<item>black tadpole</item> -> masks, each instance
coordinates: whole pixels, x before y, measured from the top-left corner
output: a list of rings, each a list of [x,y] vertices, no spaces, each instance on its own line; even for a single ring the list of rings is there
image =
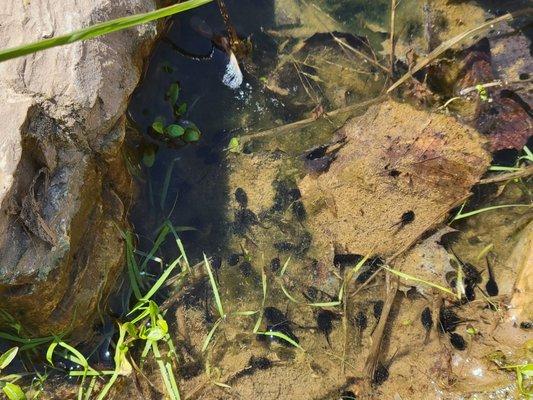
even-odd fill
[[[429,307],[425,307],[421,314],[421,322],[423,326],[426,331],[426,334],[424,339],[424,343],[425,345],[428,341],[430,336],[431,329],[433,325],[432,313]]]
[[[497,296],[499,292],[499,289],[494,277],[492,267],[488,259],[488,257],[486,257],[487,268],[488,272],[489,278],[485,286],[486,291],[489,296]]]
[[[455,348],[461,351],[466,349],[466,342],[464,338],[459,334],[455,333],[450,333],[450,342],[453,346]]]
[[[246,193],[243,189],[239,187],[239,188],[236,189],[234,193],[236,202],[243,208],[246,208],[248,204],[248,197]]]

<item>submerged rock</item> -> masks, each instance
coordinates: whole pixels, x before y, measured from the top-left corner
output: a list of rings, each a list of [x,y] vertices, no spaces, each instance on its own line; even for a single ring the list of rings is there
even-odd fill
[[[87,336],[87,323],[94,318],[97,308],[109,293],[122,269],[122,241],[117,226],[125,226],[126,203],[131,191],[130,180],[121,151],[125,133],[124,111],[129,97],[141,77],[141,62],[156,34],[155,25],[145,25],[122,32],[49,50],[0,64],[0,116],[3,122],[0,131],[0,300],[1,306],[35,335],[73,330],[74,337]],[[49,2],[43,5],[33,2],[8,0],[1,3],[0,47],[5,48],[57,35],[92,24],[118,17],[151,10],[156,6],[153,1],[132,0],[111,2],[103,0],[89,0],[82,2]]]

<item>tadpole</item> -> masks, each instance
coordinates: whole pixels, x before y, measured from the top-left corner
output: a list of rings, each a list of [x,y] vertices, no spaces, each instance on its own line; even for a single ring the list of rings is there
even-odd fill
[[[317,314],[316,318],[317,326],[318,330],[325,335],[328,344],[331,348],[330,338],[330,334],[333,329],[333,325],[332,321],[338,318],[337,314],[331,311],[327,310],[320,310]]]
[[[424,344],[427,344],[428,341],[430,336],[431,329],[433,325],[432,313],[430,308],[429,307],[425,307],[421,314],[421,322],[426,332],[426,334],[424,340]]]
[[[372,377],[372,385],[374,386],[378,386],[385,382],[389,377],[389,370],[387,366],[380,362],[378,362]]]
[[[453,346],[455,348],[462,351],[466,349],[466,342],[463,337],[459,334],[453,332],[451,333],[450,334],[450,342]]]
[[[246,208],[248,204],[248,197],[246,193],[243,188],[238,187],[235,191],[234,194],[236,202],[243,208]]]
[[[489,278],[485,286],[488,295],[491,296],[497,296],[499,292],[499,289],[494,277],[492,266],[489,261],[487,256],[486,259],[487,267]]]
[[[383,300],[379,300],[375,302],[373,306],[373,314],[377,321],[381,316],[384,304],[384,302]]]
[[[270,268],[273,273],[277,273],[281,266],[281,265],[279,257],[276,257],[272,259],[270,263]]]
[[[452,310],[443,306],[440,310],[439,315],[439,327],[442,333],[449,332],[453,332],[456,328],[461,322],[461,320],[457,314]]]

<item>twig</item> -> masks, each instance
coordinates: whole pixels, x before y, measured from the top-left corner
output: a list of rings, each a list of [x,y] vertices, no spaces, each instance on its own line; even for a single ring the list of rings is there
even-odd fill
[[[514,12],[505,14],[501,16],[485,22],[474,28],[460,34],[444,42],[427,55],[427,56],[416,64],[409,72],[404,75],[390,87],[386,92],[389,93],[404,83],[416,73],[428,65],[432,62],[448,49],[457,44],[475,35],[481,31],[501,22],[512,20],[519,16],[533,13],[533,8],[527,8]]]
[[[386,279],[387,293],[381,316],[373,334],[372,338],[379,338],[379,340],[373,340],[371,345],[370,352],[365,365],[364,371],[367,378],[372,379],[378,360],[379,353],[381,345],[381,341],[391,308],[393,304],[399,285],[399,279],[398,277],[387,274]]]
[[[526,167],[520,169],[520,170],[508,173],[502,174],[497,175],[482,179],[477,184],[488,184],[501,182],[514,179],[521,178],[533,175],[533,165]]]
[[[333,34],[332,33],[333,38],[337,43],[353,52],[355,54],[362,58],[368,62],[384,71],[384,72],[388,74],[389,73],[389,69],[388,69],[362,52],[356,49],[347,43],[337,37]]]
[[[511,81],[497,80],[490,82],[476,85],[465,88],[459,91],[459,95],[462,96],[474,91],[478,91],[480,86],[484,88],[487,88],[499,86],[504,86],[517,85],[529,83],[533,81],[533,78],[530,78],[526,80]]]
[[[394,72],[395,50],[395,39],[394,35],[395,31],[395,19],[396,5],[396,0],[391,0],[391,6],[390,29],[390,47],[391,45],[390,54],[390,72],[389,72],[391,79],[392,79]]]
[[[240,137],[241,143],[245,143],[252,140],[265,137],[276,134],[282,134],[295,128],[300,128],[305,126],[317,120],[315,117],[310,117],[305,119],[263,131],[243,136]],[[359,109],[364,108],[382,101],[387,97],[385,96],[382,96],[363,102],[344,107],[327,113],[327,116],[332,117],[342,113]]]

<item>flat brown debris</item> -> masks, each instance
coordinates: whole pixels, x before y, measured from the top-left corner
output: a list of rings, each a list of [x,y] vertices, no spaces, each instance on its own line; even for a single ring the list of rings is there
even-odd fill
[[[451,117],[418,110],[409,105],[391,101],[371,107],[365,115],[348,121],[339,133],[346,135],[347,142],[339,152],[328,171],[316,177],[306,176],[299,185],[308,214],[309,229],[313,234],[314,243],[324,251],[324,257],[331,257],[335,253],[366,254],[371,252],[384,257],[390,256],[406,248],[427,230],[443,220],[449,211],[469,196],[470,189],[480,178],[490,164],[490,156],[485,149],[486,141],[473,129],[461,124]],[[414,211],[414,220],[405,224],[401,223],[403,214]]]

